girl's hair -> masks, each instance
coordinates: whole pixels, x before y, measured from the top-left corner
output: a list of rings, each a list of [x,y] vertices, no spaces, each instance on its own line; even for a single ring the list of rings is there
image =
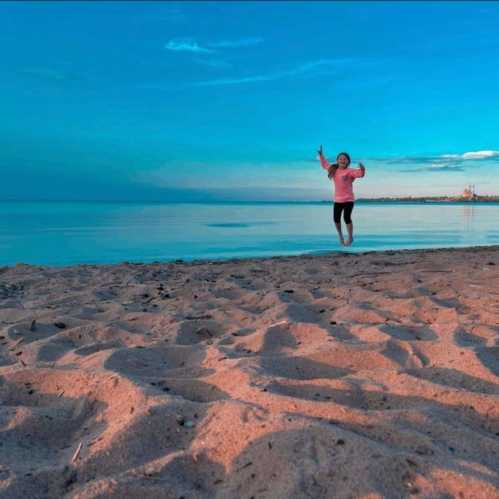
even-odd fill
[[[351,162],[351,159],[348,153],[344,152],[340,152],[337,156],[337,160],[338,162],[338,158],[342,155],[343,155],[347,158],[348,164],[349,166]]]
[[[337,169],[338,169],[338,165],[339,164],[335,163],[331,165],[328,170],[328,178],[331,179],[334,175]]]
[[[339,164],[335,163],[330,166],[330,167],[328,171],[328,178],[331,179],[334,175],[335,173],[338,168],[338,165]],[[337,161],[340,156],[343,155],[347,158],[348,164],[347,162],[347,166],[350,165],[351,161],[349,154],[345,152],[341,152],[336,156]]]

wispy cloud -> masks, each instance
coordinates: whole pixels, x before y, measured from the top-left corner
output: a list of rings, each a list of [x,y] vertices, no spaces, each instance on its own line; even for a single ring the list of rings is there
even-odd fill
[[[193,62],[214,69],[228,69],[232,68],[232,64],[228,62],[219,56],[216,58],[207,58],[208,55],[216,53],[220,54],[221,49],[240,48],[257,45],[263,42],[263,38],[259,37],[249,37],[235,40],[224,40],[216,42],[205,43],[201,45],[193,38],[177,38],[169,40],[164,46],[166,50],[177,52],[187,52],[197,54],[197,58],[193,59]]]
[[[461,153],[453,153],[437,155],[419,156],[408,156],[396,158],[377,159],[385,164],[406,165],[406,168],[401,168],[399,171],[403,173],[426,172],[462,172],[469,168],[490,162],[499,162],[499,151],[493,150],[481,150],[477,151],[472,151]]]
[[[460,166],[453,166],[449,165],[437,166],[416,168],[412,169],[399,170],[403,173],[431,172],[433,173],[442,172],[462,172],[466,170]]]
[[[499,151],[489,150],[483,150],[481,151],[476,151],[466,152],[462,154],[449,154],[443,155],[440,157],[447,159],[475,160],[480,159],[488,159],[492,158],[499,157]]]
[[[207,54],[215,52],[217,51],[213,49],[234,48],[239,48],[257,45],[263,42],[263,38],[259,37],[250,37],[233,40],[222,40],[222,41],[206,43],[205,46],[201,46],[194,38],[185,37],[183,38],[175,38],[168,41],[165,45],[165,49],[172,51],[185,52],[192,52],[200,54]]]
[[[230,85],[268,81],[275,80],[281,78],[281,75],[273,74],[275,75],[259,75],[251,76],[240,78],[228,78],[212,80],[202,81],[193,83],[194,86],[207,86]]]
[[[419,156],[408,156],[396,158],[387,158],[383,160],[388,163],[396,163],[400,164],[413,163],[435,164],[444,163],[453,163],[460,164],[466,161],[473,160],[499,160],[499,151],[493,150],[482,150],[480,151],[472,151],[459,154],[454,153],[450,154]]]
[[[171,40],[165,44],[165,49],[172,51],[184,52],[199,53],[213,53],[214,51],[205,47],[200,46],[195,39],[189,38],[177,38]]]
[[[227,78],[195,82],[191,85],[198,86],[232,85],[268,81],[273,81],[295,76],[305,76],[334,73],[340,69],[353,63],[353,59],[322,59],[308,62],[287,70],[274,71],[262,74],[252,75],[234,78]]]
[[[236,40],[226,40],[210,43],[207,45],[214,48],[236,48],[252,46],[257,45],[263,43],[264,39],[261,37],[246,37],[248,38],[243,38]]]

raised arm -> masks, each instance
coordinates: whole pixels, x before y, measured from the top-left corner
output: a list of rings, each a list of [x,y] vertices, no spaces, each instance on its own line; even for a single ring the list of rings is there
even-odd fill
[[[350,175],[354,178],[360,178],[365,176],[365,172],[366,170],[364,165],[360,161],[359,166],[359,168],[355,169],[350,169]]]
[[[324,156],[323,154],[323,150],[322,145],[321,145],[318,151],[319,158],[322,168],[329,172],[331,165]]]

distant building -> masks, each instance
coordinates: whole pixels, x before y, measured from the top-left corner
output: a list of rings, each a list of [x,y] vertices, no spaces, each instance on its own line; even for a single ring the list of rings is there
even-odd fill
[[[464,200],[475,200],[477,196],[476,197],[475,190],[475,186],[470,184],[464,190],[461,196]]]

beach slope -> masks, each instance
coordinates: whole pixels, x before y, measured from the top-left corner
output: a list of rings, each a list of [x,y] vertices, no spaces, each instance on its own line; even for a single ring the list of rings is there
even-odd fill
[[[499,498],[499,247],[479,248],[320,255],[236,261],[47,268],[21,265],[0,269],[0,497],[147,498],[255,498],[440,497]]]

